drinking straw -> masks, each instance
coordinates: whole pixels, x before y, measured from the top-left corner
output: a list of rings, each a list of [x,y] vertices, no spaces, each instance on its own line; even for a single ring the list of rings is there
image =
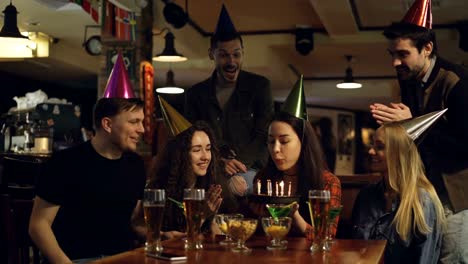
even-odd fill
[[[183,203],[180,202],[170,197],[167,197],[168,199],[169,200],[177,205],[179,208],[184,209]]]
[[[306,202],[308,205],[310,215],[311,221],[311,225],[314,229],[315,228],[313,214],[312,207],[310,203],[311,202]]]

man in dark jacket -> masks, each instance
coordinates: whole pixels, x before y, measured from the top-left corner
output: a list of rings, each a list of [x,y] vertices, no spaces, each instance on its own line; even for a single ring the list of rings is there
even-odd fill
[[[186,115],[190,121],[205,120],[212,128],[220,144],[220,149],[224,159],[226,173],[233,175],[240,173],[248,173],[246,180],[251,190],[254,171],[247,172],[251,169],[260,169],[265,163],[267,158],[266,137],[267,124],[273,112],[273,106],[269,80],[262,76],[241,70],[244,54],[242,38],[236,31],[224,6],[223,6],[215,33],[211,39],[211,46],[209,50],[209,56],[215,65],[215,70],[210,78],[193,86],[187,93],[187,102]]]
[[[419,147],[425,166],[427,175],[435,187],[446,210],[447,222],[447,231],[444,235],[441,257],[442,262],[451,263],[468,262],[468,222],[462,219],[468,219],[468,153],[468,71],[461,66],[454,64],[437,56],[437,45],[435,39],[435,34],[431,27],[430,1],[415,1],[414,6],[420,6],[412,11],[424,11],[423,16],[410,12],[402,22],[393,24],[386,29],[384,34],[390,42],[388,50],[392,58],[393,67],[396,69],[401,90],[402,103],[386,106],[382,104],[374,104],[370,106],[373,117],[380,123],[405,119],[438,110],[448,108],[446,116],[428,133],[427,137]]]

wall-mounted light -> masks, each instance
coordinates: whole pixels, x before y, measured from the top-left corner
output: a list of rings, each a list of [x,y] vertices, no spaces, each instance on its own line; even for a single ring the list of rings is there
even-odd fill
[[[172,70],[170,68],[168,72],[167,71],[166,81],[166,85],[163,87],[157,88],[156,91],[157,93],[166,94],[179,94],[184,93],[184,89],[176,86],[175,83],[174,78],[174,74]]]
[[[153,35],[158,35],[162,33],[165,29],[166,30],[168,31],[165,36],[165,46],[163,51],[152,58],[154,61],[167,62],[180,62],[185,61],[188,59],[186,57],[176,51],[174,45],[174,39],[175,39],[174,35],[170,32],[168,28],[164,28],[160,33]]]
[[[348,63],[348,66],[345,73],[345,77],[343,82],[336,85],[337,88],[344,89],[354,89],[361,88],[362,86],[362,84],[354,81],[353,75],[352,73],[351,62],[353,57],[350,55],[345,55],[345,57]]]
[[[49,46],[51,42],[52,38],[49,36],[41,32],[21,32],[22,35],[28,37],[28,43],[26,46],[22,45],[18,45],[14,42],[4,41],[0,37],[0,58],[26,58],[49,57]]]

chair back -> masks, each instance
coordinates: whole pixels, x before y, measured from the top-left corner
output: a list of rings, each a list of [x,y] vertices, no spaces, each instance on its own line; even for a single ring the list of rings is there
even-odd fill
[[[43,166],[43,161],[35,158],[27,158],[23,157],[19,158],[9,157],[3,157],[2,161],[3,169],[0,188],[2,193],[10,194],[10,198],[27,199],[33,199],[35,195],[35,187]]]
[[[31,263],[31,256],[34,264],[41,262],[40,261],[39,251],[32,241],[28,233],[29,222],[34,200],[30,199],[25,200],[21,199],[12,199],[9,194],[0,194],[0,214],[1,218],[0,223],[0,240],[6,242],[6,245],[1,245],[0,254],[0,263],[14,263],[27,264]],[[31,251],[33,255],[29,255]]]

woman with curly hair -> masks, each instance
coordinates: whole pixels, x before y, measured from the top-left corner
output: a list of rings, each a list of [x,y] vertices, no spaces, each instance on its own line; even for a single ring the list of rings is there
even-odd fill
[[[236,209],[231,192],[227,191],[225,179],[218,155],[214,138],[210,128],[204,122],[197,122],[187,129],[169,140],[163,151],[156,157],[150,176],[148,187],[155,188],[165,189],[167,197],[177,201],[183,201],[183,190],[186,188],[201,188],[206,190],[206,199],[212,217],[218,210],[221,206],[221,211],[226,211],[225,208]],[[169,230],[184,231],[186,226],[183,210],[175,202],[167,202],[162,230]],[[209,227],[210,221],[206,221],[204,228],[205,232]]]

